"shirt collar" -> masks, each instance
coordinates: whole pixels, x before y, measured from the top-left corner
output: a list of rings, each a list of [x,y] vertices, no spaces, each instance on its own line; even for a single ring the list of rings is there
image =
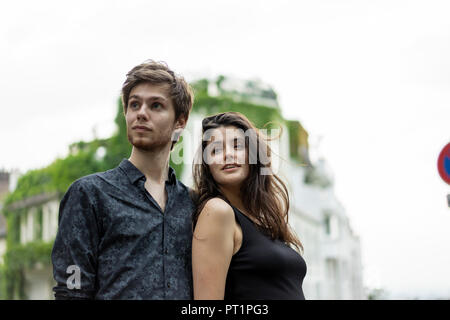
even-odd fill
[[[169,181],[169,184],[173,184],[172,185],[176,184],[176,175],[175,170],[171,167],[169,165],[168,177],[167,181]]]
[[[145,178],[145,175],[137,168],[127,159],[123,159],[119,165],[119,166],[124,172],[127,176],[132,184],[133,184],[140,179]],[[168,178],[166,181],[169,181],[169,184],[175,184],[176,182],[176,177],[175,170],[171,167],[169,165]]]

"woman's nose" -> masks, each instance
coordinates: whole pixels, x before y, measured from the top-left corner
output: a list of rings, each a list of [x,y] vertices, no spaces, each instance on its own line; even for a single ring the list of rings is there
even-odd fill
[[[230,164],[235,162],[234,159],[235,157],[234,148],[226,148],[225,153],[224,151],[225,159],[225,164]]]

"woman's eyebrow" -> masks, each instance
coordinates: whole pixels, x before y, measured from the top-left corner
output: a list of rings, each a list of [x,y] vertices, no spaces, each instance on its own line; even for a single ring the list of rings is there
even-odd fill
[[[213,141],[208,141],[207,144],[207,146],[212,146],[210,145],[217,146],[215,145],[222,146],[223,144],[224,143],[220,140],[211,140]]]

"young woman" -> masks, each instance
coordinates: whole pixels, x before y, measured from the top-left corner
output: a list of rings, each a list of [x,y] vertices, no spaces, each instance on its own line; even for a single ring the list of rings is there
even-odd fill
[[[287,188],[277,175],[271,173],[270,151],[263,137],[245,116],[236,112],[227,112],[205,118],[202,123],[203,137],[201,149],[201,164],[194,164],[193,172],[197,204],[197,210],[194,216],[194,230],[192,246],[192,259],[194,299],[275,299],[279,300],[296,299],[304,299],[302,285],[306,272],[306,263],[298,251],[303,250],[302,245],[290,229],[288,223],[289,198]]]

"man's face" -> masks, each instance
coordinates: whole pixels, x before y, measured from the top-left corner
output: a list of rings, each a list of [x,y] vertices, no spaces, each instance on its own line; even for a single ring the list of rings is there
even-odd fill
[[[126,113],[127,133],[128,139],[133,146],[139,149],[148,150],[153,150],[166,147],[172,143],[172,135],[175,129],[181,129],[185,127],[185,120],[181,118],[175,123],[175,112],[172,100],[169,95],[169,84],[163,84],[159,85],[147,83],[141,83],[133,88],[130,93]]]

